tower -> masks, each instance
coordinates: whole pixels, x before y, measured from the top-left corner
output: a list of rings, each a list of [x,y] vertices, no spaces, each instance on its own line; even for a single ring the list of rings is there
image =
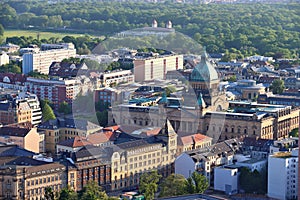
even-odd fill
[[[226,96],[224,91],[220,91],[219,88],[219,84],[220,82],[217,71],[208,59],[208,56],[205,49],[204,47],[201,55],[201,59],[200,63],[197,64],[193,70],[190,76],[190,83],[199,101],[199,97],[201,94],[201,99],[203,98],[205,104],[213,111],[227,109],[228,107],[228,103],[226,100]]]
[[[156,20],[154,19],[152,23],[152,27],[155,28],[159,27],[158,26],[158,24]]]
[[[170,21],[169,20],[166,24],[166,28],[169,29],[173,28],[172,27],[172,22]]]

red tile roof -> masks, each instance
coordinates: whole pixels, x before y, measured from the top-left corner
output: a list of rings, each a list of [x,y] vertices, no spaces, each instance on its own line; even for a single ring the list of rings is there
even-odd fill
[[[194,142],[196,143],[204,141],[207,139],[209,139],[209,137],[199,133],[191,135],[188,136],[185,136],[181,137],[182,144],[185,145],[193,144]]]
[[[60,145],[74,148],[81,147],[88,145],[91,145],[92,143],[86,140],[88,139],[84,138],[81,138],[83,137],[75,136],[77,137],[73,138],[63,141],[57,144]]]

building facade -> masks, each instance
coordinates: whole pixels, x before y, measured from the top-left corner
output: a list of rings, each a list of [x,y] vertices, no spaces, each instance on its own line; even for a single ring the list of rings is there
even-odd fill
[[[50,188],[54,191],[58,192],[62,189],[71,184],[74,180],[76,176],[76,170],[70,169],[66,171],[66,166],[58,163],[48,163],[31,160],[24,158],[23,163],[19,161],[14,161],[18,164],[13,164],[0,166],[0,200],[5,199],[30,200],[43,199],[45,198],[46,188]],[[25,165],[27,162],[27,166]]]
[[[134,75],[131,70],[117,70],[119,71],[114,71],[101,74],[100,76],[100,80],[103,87],[113,86],[118,84],[121,83],[133,83],[134,81]]]
[[[298,153],[299,149],[298,148],[290,152],[278,152],[274,154],[269,156],[268,161],[268,197],[278,199],[298,199]]]
[[[143,58],[136,57],[134,61],[134,80],[138,82],[141,82],[156,79],[166,79],[166,75],[168,71],[174,70],[183,69],[183,56],[181,55],[165,55],[167,56],[162,56]]]
[[[76,96],[81,90],[81,88],[82,84],[81,84],[80,80],[74,80],[76,79],[68,80],[48,80],[33,78],[27,78],[25,85],[27,91],[36,95],[41,100],[48,100],[53,103],[55,109],[58,109],[59,105],[64,101],[68,103],[68,104],[72,104],[72,103]]]
[[[58,49],[52,50],[42,51],[31,53],[25,53],[23,56],[22,69],[22,73],[24,74],[28,74],[28,73],[33,71],[37,71],[44,74],[48,74],[49,72],[49,68],[52,62],[59,62],[66,58],[75,57],[76,55],[76,50],[75,48],[71,48],[69,49]]]

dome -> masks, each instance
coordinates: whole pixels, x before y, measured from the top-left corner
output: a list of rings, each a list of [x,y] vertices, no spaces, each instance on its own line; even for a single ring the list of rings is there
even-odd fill
[[[205,49],[204,50],[201,56],[201,60],[199,64],[196,65],[191,74],[191,78],[190,79],[191,81],[206,82],[206,81],[208,82],[216,80],[219,80],[218,74],[216,70],[210,62],[209,63],[208,56]]]

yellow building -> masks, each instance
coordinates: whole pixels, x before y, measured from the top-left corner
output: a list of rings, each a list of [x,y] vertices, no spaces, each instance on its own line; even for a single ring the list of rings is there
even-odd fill
[[[69,119],[65,118],[67,119],[62,119],[50,120],[39,125],[38,128],[39,130],[44,131],[45,135],[45,150],[48,152],[55,153],[57,152],[56,148],[56,144],[62,141],[79,136],[80,137],[85,137],[102,129],[103,128],[98,125],[85,120]]]
[[[177,135],[169,121],[166,121],[164,125],[160,131],[157,135],[141,139],[133,139],[133,136],[123,133],[119,134],[123,139],[118,138],[121,142],[119,144],[118,139],[115,142],[114,152],[111,158],[111,184],[112,190],[118,190],[126,188],[133,188],[139,185],[139,181],[140,175],[145,172],[152,170],[156,170],[165,177],[173,172],[173,165],[177,149]]]

